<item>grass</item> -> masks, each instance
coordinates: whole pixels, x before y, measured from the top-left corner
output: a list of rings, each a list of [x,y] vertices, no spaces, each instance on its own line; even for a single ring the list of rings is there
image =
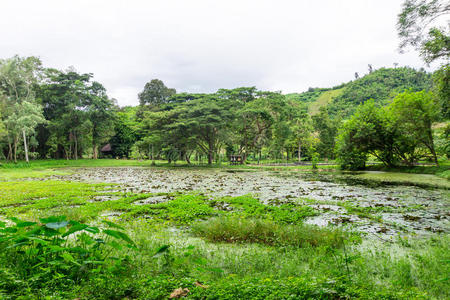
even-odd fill
[[[342,94],[343,90],[343,88],[340,89],[325,91],[313,102],[309,105],[309,113],[312,115],[318,114],[320,110],[320,108],[325,106],[332,102],[334,98],[335,98]]]
[[[71,278],[69,274],[80,274],[79,264],[83,264],[83,256],[72,254],[77,248],[77,234],[63,243],[58,238],[53,241],[61,248],[67,247],[75,262],[59,248],[33,239],[33,246],[16,246],[0,252],[0,298],[9,299],[131,299],[165,299],[178,288],[189,289],[186,298],[193,299],[449,299],[450,235],[433,233],[429,238],[398,238],[392,243],[384,243],[366,238],[331,227],[322,228],[303,224],[305,217],[317,215],[317,211],[297,201],[276,206],[267,205],[250,196],[228,197],[212,199],[200,193],[178,193],[166,194],[173,200],[156,204],[134,205],[134,202],[156,195],[149,193],[128,193],[114,192],[114,185],[46,180],[24,181],[10,175],[7,181],[0,182],[0,219],[11,225],[10,216],[39,223],[31,226],[46,226],[41,218],[56,215],[65,215],[69,219],[96,227],[100,230],[109,229],[101,220],[107,218],[104,214],[110,212],[123,213],[116,221],[133,241],[138,250],[132,252],[115,243],[118,235],[109,231],[108,247],[94,254],[113,258],[102,263],[102,267],[89,267],[80,280]],[[66,172],[59,167],[88,166],[91,160],[82,160],[62,166],[60,161],[32,162],[30,166],[2,167],[0,174],[15,172],[25,178],[35,176],[47,176],[52,172]],[[39,258],[28,255],[34,251],[44,251],[42,247],[47,247],[46,266],[34,263],[13,265],[23,258]],[[343,207],[361,215],[369,215],[389,208],[359,208],[344,202]],[[122,166],[142,163],[133,161],[102,160],[94,163],[103,166]],[[20,239],[24,235],[20,224],[16,224]],[[94,201],[102,197],[112,197],[111,201]],[[296,170],[292,168],[271,167],[277,170]],[[93,245],[104,246],[94,239]],[[26,278],[18,271],[25,270]],[[104,235],[96,238],[106,239]]]
[[[401,240],[396,245],[384,244],[373,241],[366,241],[361,244],[348,243],[343,247],[334,247],[327,242],[318,244],[314,247],[259,243],[218,243],[193,236],[195,230],[170,231],[163,227],[140,220],[127,222],[127,229],[138,250],[127,258],[127,251],[116,250],[111,254],[119,260],[109,260],[101,271],[92,273],[77,284],[69,283],[64,285],[65,280],[61,278],[36,290],[21,280],[3,261],[9,257],[3,255],[0,259],[2,263],[0,277],[7,280],[0,283],[0,295],[4,298],[16,298],[23,295],[28,299],[40,298],[119,299],[164,299],[176,289],[185,288],[189,290],[187,299],[304,299],[308,298],[323,299],[357,298],[362,299],[445,299],[450,296],[448,287],[449,255],[449,237],[444,235],[424,240]],[[273,223],[260,220],[260,226],[271,228]],[[5,293],[5,287],[14,289]],[[231,227],[240,225],[229,222]]]
[[[368,166],[367,170],[377,171],[394,172],[399,173],[426,174],[435,175],[442,178],[449,180],[450,178],[450,160],[444,160],[446,161],[441,161],[439,166],[414,166],[410,167],[406,166],[402,167],[388,168],[384,166],[380,165]]]
[[[192,230],[195,235],[206,239],[211,242],[242,243],[257,243],[274,246],[310,247],[328,246],[338,248],[343,246],[344,239],[348,239],[350,235],[343,232],[337,229],[321,228],[311,225],[304,224],[290,225],[284,225],[270,221],[259,219],[252,219],[232,217],[215,218],[192,225]]]
[[[382,183],[395,184],[403,184],[420,186],[425,187],[434,187],[446,189],[450,189],[450,180],[429,174],[406,173],[394,172],[360,172],[356,177],[364,180],[368,180]]]

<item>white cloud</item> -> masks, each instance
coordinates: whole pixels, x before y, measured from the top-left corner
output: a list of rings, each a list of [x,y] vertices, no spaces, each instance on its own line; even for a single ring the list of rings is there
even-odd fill
[[[96,80],[104,84],[110,96],[118,99],[121,105],[138,104],[137,94],[150,79],[158,78],[179,91],[198,92],[211,92],[221,88],[231,88],[241,86],[256,86],[261,89],[280,90],[287,92],[302,91],[311,86],[328,87],[353,79],[354,72],[366,73],[368,62],[376,67],[391,66],[395,62],[416,67],[425,67],[414,51],[401,56],[397,51],[398,41],[395,30],[396,16],[400,10],[401,0],[355,0],[337,1],[333,0],[299,1],[236,0],[218,1],[205,0],[99,1],[73,1],[51,0],[32,1],[18,0],[3,0],[1,5],[0,30],[2,41],[0,48],[0,57],[8,57],[15,54],[40,56],[45,65],[62,69],[72,65],[81,72],[93,72]]]

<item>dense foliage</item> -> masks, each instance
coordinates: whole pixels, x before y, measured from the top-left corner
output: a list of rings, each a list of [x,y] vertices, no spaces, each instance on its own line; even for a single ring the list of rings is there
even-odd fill
[[[431,87],[431,75],[422,70],[418,71],[408,67],[397,68],[381,68],[370,73],[363,77],[348,83],[340,96],[337,97],[330,106],[330,111],[334,114],[340,114],[347,117],[353,114],[357,106],[370,99],[374,99],[378,103],[385,105],[389,103],[395,95],[409,89],[414,91],[429,90]]]
[[[6,159],[15,161],[19,158],[56,158],[77,159],[84,156],[95,158],[101,156],[149,159],[166,159],[170,163],[179,160],[211,163],[228,160],[231,155],[240,156],[243,161],[314,161],[315,166],[320,159],[334,159],[337,152],[343,163],[346,159],[359,161],[359,169],[368,154],[390,166],[400,163],[412,164],[422,159],[431,159],[436,163],[439,156],[445,157],[447,151],[445,146],[435,147],[431,129],[434,121],[448,119],[448,66],[439,70],[433,75],[407,67],[370,69],[370,73],[351,82],[329,89],[310,88],[306,93],[284,95],[278,92],[261,91],[252,86],[233,89],[220,89],[216,93],[206,94],[177,93],[174,89],[166,87],[162,81],[155,79],[147,83],[139,95],[140,106],[119,108],[107,95],[104,87],[93,79],[93,74],[80,74],[72,69],[65,71],[44,68],[36,57],[22,58],[17,56],[0,61],[0,96],[1,104],[0,141],[1,153]],[[406,109],[407,105],[390,104],[395,96],[405,92],[411,93],[426,90],[428,105],[426,113]],[[391,106],[389,113],[381,112],[379,117],[388,120],[369,121],[376,129],[363,126],[361,109],[353,115],[358,106],[365,103],[371,98],[374,105]],[[359,132],[358,137],[366,136],[371,138],[355,140],[360,149],[356,150],[341,133],[336,153],[337,131],[350,116],[350,121],[344,125],[348,132],[351,125]],[[386,143],[399,150],[397,154],[380,154],[381,145],[373,146],[371,131],[383,136],[378,138],[382,143]],[[422,134],[405,134],[409,130],[420,126],[419,132],[424,132],[424,122],[427,128],[427,138]],[[390,132],[393,125],[385,126],[389,122],[398,124],[396,135]],[[402,116],[415,118],[416,123],[407,122]],[[441,140],[442,132],[436,139]]]
[[[410,165],[417,161],[428,157],[438,164],[437,155],[435,150],[432,129],[433,122],[437,120],[438,116],[436,105],[430,92],[414,92],[408,91],[397,95],[389,106],[381,107],[372,100],[359,107],[354,115],[345,123],[340,132],[337,150],[342,167],[352,169],[362,169],[369,154],[375,157],[388,167],[392,167],[400,162]]]

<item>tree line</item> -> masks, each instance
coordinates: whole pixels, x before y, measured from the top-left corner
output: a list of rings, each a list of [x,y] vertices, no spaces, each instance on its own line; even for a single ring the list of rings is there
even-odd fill
[[[169,162],[180,160],[188,162],[203,160],[209,164],[237,155],[241,156],[243,161],[280,160],[288,161],[317,160],[338,160],[344,168],[358,169],[363,167],[368,158],[375,158],[387,165],[410,164],[426,159],[438,162],[438,157],[449,154],[446,146],[436,148],[432,128],[432,123],[446,118],[438,94],[432,88],[442,83],[437,79],[434,86],[431,74],[409,68],[380,68],[352,82],[330,89],[309,89],[306,93],[284,95],[280,92],[262,91],[252,87],[242,87],[234,89],[221,89],[214,93],[177,93],[175,89],[169,88],[160,80],[154,79],[147,83],[139,95],[139,106],[119,108],[113,99],[109,98],[104,87],[93,79],[93,74],[81,74],[72,69],[64,71],[43,67],[38,57],[15,57],[0,60],[1,119],[0,126],[1,153],[6,160],[37,158],[76,159],[83,157],[97,158],[102,156],[150,159],[165,159]],[[310,105],[321,95],[334,90],[343,90],[336,99],[312,115],[309,110]],[[99,151],[108,143],[110,149],[103,153]],[[344,108],[336,110],[344,102]]]

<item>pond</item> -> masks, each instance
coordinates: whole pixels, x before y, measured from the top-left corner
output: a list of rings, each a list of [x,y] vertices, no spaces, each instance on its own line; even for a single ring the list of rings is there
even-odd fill
[[[77,168],[72,175],[59,175],[51,178],[55,179],[96,183],[104,183],[119,184],[111,189],[116,192],[135,193],[159,193],[157,198],[141,201],[135,205],[167,201],[172,197],[163,195],[177,192],[186,193],[203,193],[211,199],[249,194],[263,202],[270,205],[279,205],[286,202],[311,206],[321,214],[306,220],[307,223],[316,224],[320,226],[334,225],[357,230],[385,239],[399,235],[423,235],[450,231],[450,195],[448,181],[431,175],[405,174],[370,172],[352,174],[336,172],[320,173],[289,171],[282,170],[276,171],[221,169],[197,169],[181,168],[177,169],[126,167],[110,167],[106,168]]]

